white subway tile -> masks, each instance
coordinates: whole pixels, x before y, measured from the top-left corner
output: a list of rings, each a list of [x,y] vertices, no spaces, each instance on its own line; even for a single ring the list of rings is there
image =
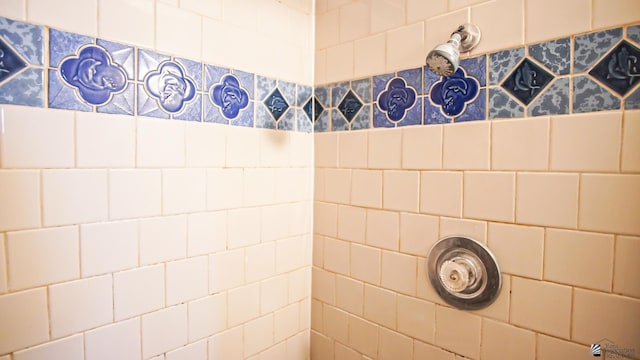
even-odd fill
[[[339,10],[335,8],[335,10],[317,15],[316,22],[316,30],[315,47],[319,50],[338,44],[340,40],[339,35],[340,37],[339,31],[340,27]]]
[[[0,10],[0,15],[7,18],[19,20],[25,20],[26,14],[25,15],[26,4],[25,6],[26,0],[7,0],[3,3],[3,7]],[[1,360],[9,360],[3,358]]]
[[[5,235],[0,233],[0,295],[8,291],[7,264],[7,259],[5,251],[6,247],[5,242]]]
[[[157,50],[168,53],[191,59],[198,60],[202,58],[202,17],[188,11],[169,6],[162,4],[156,4],[156,46]]]
[[[43,225],[49,226],[73,224],[102,221],[107,220],[108,216],[107,171],[103,170],[43,170],[42,178]]]
[[[351,276],[356,279],[375,284],[380,284],[381,268],[381,250],[373,247],[357,245],[352,243],[351,246],[351,258],[350,263],[351,269]],[[315,278],[312,284],[315,290]],[[312,293],[316,296],[316,290]]]
[[[156,216],[161,214],[162,192],[161,186],[162,182],[162,172],[159,170],[151,170],[138,169],[134,170],[109,170],[109,210],[111,219],[120,219]]]
[[[501,120],[492,122],[492,135],[491,164],[493,170],[545,170],[548,168],[549,144],[549,124],[550,122],[548,118],[536,118],[532,119]]]
[[[444,13],[448,11],[447,5],[447,1],[425,2],[422,0],[407,0],[407,22],[412,23],[418,21],[422,21]]]
[[[268,129],[258,129],[259,141],[260,166],[265,167],[288,167],[290,163],[291,148],[290,145],[290,132],[275,131]]]
[[[187,344],[188,340],[187,309],[187,304],[170,307],[153,313],[142,316],[142,354],[145,359],[168,351]]]
[[[259,316],[260,310],[260,287],[258,282],[247,286],[237,288],[229,291],[227,295],[228,306],[227,309],[227,326],[232,327],[244,323]]]
[[[314,80],[316,84],[323,84],[327,82],[326,77],[326,50],[320,50],[315,52],[314,61]],[[356,72],[355,75],[358,76],[358,72]]]
[[[110,323],[113,319],[113,311],[112,278],[110,274],[102,276],[50,286],[49,291],[49,302],[52,339],[62,337]]]
[[[291,236],[290,222],[293,221],[292,216],[293,212],[298,209],[291,204],[284,204],[282,205],[266,206],[261,208],[261,236],[262,242],[266,242],[273,241],[285,238]]]
[[[349,247],[349,242],[329,238],[324,239],[324,267],[326,270],[345,275],[349,275],[350,259]]]
[[[369,132],[369,147],[368,164],[369,168],[397,169],[401,167],[402,155],[402,129],[387,129],[383,130],[373,131]]]
[[[387,329],[383,327],[379,327],[379,332],[378,359],[410,359],[413,355],[413,339],[393,331]]]
[[[66,338],[51,342],[21,351],[15,352],[13,358],[16,360],[36,360],[47,359],[84,360],[84,347],[82,334],[78,334]]]
[[[226,140],[227,126],[216,124],[190,122],[185,125],[185,140],[186,166],[191,167],[220,167],[225,165],[226,153]]]
[[[114,324],[102,327],[85,333],[85,360],[110,360],[114,359],[125,360],[140,360],[141,355],[140,322],[140,318],[135,318],[130,320],[118,322]]]
[[[228,249],[243,247],[260,243],[261,236],[260,231],[260,208],[243,208],[245,209],[231,210],[228,213],[228,232],[227,245]],[[247,224],[251,224],[254,226],[247,226]]]
[[[220,293],[190,302],[188,305],[189,331],[189,340],[190,342],[211,336],[226,329],[227,311],[227,300],[226,293]]]
[[[76,158],[78,167],[88,168],[103,167],[135,167],[135,160],[136,122],[131,116],[82,112],[76,112],[76,131],[75,135],[77,150]],[[119,23],[123,25],[122,19],[118,19]],[[112,5],[116,2],[107,2]],[[119,2],[117,4],[121,6],[124,5]]]
[[[387,52],[386,71],[400,70],[415,67],[422,67],[425,61],[424,44],[424,22],[418,22],[413,24],[393,29],[387,32]]]
[[[467,218],[475,218],[508,222],[513,222],[515,218],[515,173],[479,172],[465,172],[464,177],[464,216]]]
[[[384,174],[383,182],[384,186],[383,195],[383,207],[386,209],[411,212],[418,212],[419,203],[420,179],[420,173],[416,171],[392,171],[386,170]]]
[[[243,169],[214,168],[216,169],[207,169],[207,210],[217,210],[241,207],[243,199]]]
[[[386,49],[386,33],[380,33],[380,34],[360,39],[354,42],[354,76],[357,77],[369,76],[379,74],[386,71],[386,57],[385,53]],[[325,81],[316,81],[316,83],[322,83]]]
[[[395,252],[383,251],[382,254],[382,265],[381,286],[388,289],[401,293],[414,296],[416,295],[416,279],[422,280],[417,272],[417,258],[414,256],[396,253]]]
[[[244,352],[245,356],[248,356],[256,354],[268,348],[273,345],[274,331],[274,321],[273,314],[271,314],[258,318],[247,323],[243,326],[244,338]]]
[[[134,1],[126,0],[116,0],[114,1],[99,1],[98,16],[98,34],[102,38],[128,43],[148,48],[154,47],[154,2],[150,0],[138,0]]]
[[[27,10],[28,20],[35,23],[46,24],[53,27],[85,35],[95,36],[97,32],[97,0],[74,0],[70,1],[62,0],[29,0],[27,3]],[[74,11],[60,11],[63,9],[74,9]],[[83,14],[83,16],[78,16],[78,14]]]
[[[525,1],[525,38],[527,43],[550,39],[562,36],[584,32],[591,29],[591,1],[587,0],[570,0],[559,3],[550,0],[534,1]],[[555,10],[552,12],[547,11],[551,6]],[[548,25],[553,23],[553,27]]]
[[[78,231],[77,227],[62,227],[49,229],[7,233],[7,254],[9,282],[9,288],[13,290],[23,289],[31,287],[50,284],[62,281],[74,279],[79,277],[79,250]]]
[[[371,33],[375,33],[396,28],[405,24],[405,0],[373,0],[371,7]]]
[[[238,250],[219,252],[209,256],[209,293],[215,293],[240,286],[245,283],[245,254],[244,249],[238,249]]]
[[[259,356],[259,360],[275,360],[287,358],[287,343],[283,341],[260,353]]]
[[[443,168],[448,169],[473,170],[488,170],[490,161],[490,145],[491,123],[486,121],[481,121],[458,124],[452,124],[444,126],[443,149]]]
[[[348,325],[349,317],[348,313],[325,304],[322,311],[323,321],[323,333],[336,341],[344,343],[348,342]]]
[[[640,175],[616,175],[584,174],[580,180],[579,225],[579,229],[635,235],[640,235],[640,202],[631,200],[640,198]]]
[[[351,187],[348,185],[351,184],[351,169],[325,169],[324,174],[324,179],[325,193],[324,200],[329,202],[346,204],[350,202],[351,192]]]
[[[392,309],[396,309],[397,293],[370,285],[364,285],[364,318],[373,322],[387,327],[392,329],[396,329],[397,313]]]
[[[640,252],[640,238],[623,236],[616,237],[613,289],[613,292],[640,298],[640,282],[635,281],[635,274],[640,273],[640,262],[636,261],[636,257]]]
[[[425,127],[415,126],[406,127],[403,129],[402,142],[402,167],[405,169],[440,169],[442,166],[442,141],[443,127],[441,126],[434,125]]]
[[[359,316],[363,316],[364,306],[364,286],[362,282],[353,279],[349,277],[337,276],[336,279],[336,306],[341,309],[348,312]]]
[[[162,181],[163,195],[163,214],[173,214],[203,211],[206,209],[206,173],[204,169],[164,169]]]
[[[178,259],[186,256],[187,248],[187,225],[186,216],[182,215],[177,216],[156,218],[140,220],[140,264],[145,265],[160,262]]]
[[[184,9],[192,11],[206,17],[213,18],[222,18],[222,6],[223,0],[180,0],[180,7]]]
[[[362,208],[349,206],[338,206],[338,238],[345,240],[361,243],[365,243],[366,217],[366,210]]]
[[[256,129],[237,126],[232,126],[227,129],[226,167],[256,167],[259,165],[260,155],[260,138],[259,133]]]
[[[627,172],[640,172],[640,111],[628,111],[624,113],[623,128],[622,150],[621,167],[622,171]]]
[[[299,132],[295,132],[290,134],[290,165],[296,167],[309,167],[313,165],[313,155],[314,151],[313,140],[313,134]]]
[[[243,202],[243,206],[252,206],[267,205],[273,203],[275,199],[275,169],[269,168],[258,168],[254,169],[244,169]]]
[[[314,163],[315,167],[338,167],[338,132],[326,132],[324,133],[314,133]]]
[[[336,301],[336,291],[335,280],[336,276],[332,273],[314,267],[312,270],[312,296],[317,299],[323,302],[331,305],[335,305]]]
[[[339,41],[342,42],[357,40],[370,34],[370,19],[369,15],[370,11],[370,7],[368,3],[362,2],[351,2],[347,1],[345,5],[339,8]]]
[[[354,170],[352,174],[351,191],[351,204],[357,206],[378,208],[382,208],[383,202],[383,172],[375,170]]]
[[[504,358],[530,360],[535,360],[536,356],[536,333],[513,326],[487,319],[483,319],[482,324],[482,340],[481,357],[484,359],[497,359]]]
[[[520,0],[515,1],[511,0],[499,0],[495,1],[486,1],[482,4],[478,4],[472,7],[470,12],[471,22],[479,26],[482,33],[482,40],[472,52],[474,54],[481,54],[486,52],[515,46],[523,44],[525,35],[524,5],[524,1]],[[501,17],[500,21],[496,21],[495,15],[498,13],[509,14],[510,16]]]
[[[182,260],[166,263],[166,302],[167,306],[174,305],[208,295],[208,259],[205,255],[200,257],[190,258]]]
[[[438,215],[444,215],[462,217],[463,187],[463,172],[442,172],[430,171],[428,172],[422,172],[420,184],[421,188],[420,194],[420,212]]]
[[[540,279],[542,278],[544,245],[544,228],[495,223],[489,223],[488,245],[493,252],[499,263],[502,272],[511,274]]]
[[[0,353],[5,354],[34,345],[42,343],[49,340],[49,328],[47,298],[47,293],[45,287],[36,289],[4,295],[0,296],[0,317],[2,320],[0,323]]]
[[[510,323],[536,331],[552,335],[559,337],[568,338],[570,333],[572,287],[516,277],[512,277],[511,292],[511,300]]]
[[[354,77],[354,46],[353,42],[349,42],[327,48],[326,53],[326,76],[328,82],[333,82],[349,80]]]
[[[209,338],[208,342],[209,360],[219,359],[232,360],[243,360],[243,352],[238,350],[243,348],[243,330],[242,326],[238,326]]]
[[[274,276],[260,282],[260,314],[263,315],[276,311],[288,305],[288,292],[289,288],[288,275],[284,274],[285,275]]]
[[[167,353],[166,352],[165,360],[207,360],[207,344],[206,339],[198,342],[190,344]]]
[[[542,173],[518,173],[517,177],[516,198],[516,222],[518,223],[569,228],[576,228],[578,219],[578,174]]]
[[[605,27],[617,26],[621,24],[637,22],[638,18],[636,14],[640,13],[640,3],[633,0],[619,0],[614,3],[609,1],[595,0],[592,4],[591,13],[592,11],[592,28],[597,29]]]
[[[421,256],[426,256],[432,246],[439,238],[439,218],[435,216],[415,214],[401,213],[400,218],[400,251],[406,253]]]
[[[368,132],[364,131],[359,131],[357,132],[340,132],[338,136],[339,150],[339,166],[342,168],[367,168],[367,152]]]
[[[181,121],[169,121],[162,119],[154,119],[139,117],[137,124],[137,167],[181,167],[185,165],[185,124]],[[167,25],[172,23],[169,19]]]
[[[443,348],[473,359],[479,358],[481,341],[481,317],[463,311],[442,306],[436,305],[435,318],[436,327],[435,344]]]
[[[307,265],[307,267],[288,273],[289,279],[289,303],[297,302],[303,300],[309,299],[311,295],[311,267]]]
[[[188,240],[188,256],[202,255],[220,251],[226,249],[227,229],[227,213],[223,211],[213,212],[191,214],[188,217]]]
[[[378,325],[355,316],[349,316],[349,346],[362,353],[372,358],[376,358],[378,345]],[[366,356],[362,359],[368,359]]]
[[[440,217],[440,237],[453,236],[463,234],[483,243],[486,243],[487,235],[487,223],[483,221],[465,219],[461,219],[444,217]]]
[[[275,342],[279,342],[296,334],[299,330],[300,312],[299,304],[293,304],[274,313],[274,338]]]
[[[289,272],[310,264],[309,256],[305,256],[309,251],[309,247],[311,246],[308,235],[303,237],[297,237],[281,240],[276,242],[276,273],[280,274],[282,273]]]
[[[2,170],[0,173],[0,231],[36,228],[41,226],[40,211],[40,173],[37,171],[22,171]]]
[[[537,344],[536,351],[539,359],[577,359],[584,356],[584,354],[589,353],[589,347],[572,342],[558,339],[557,338],[538,334],[537,337]]]
[[[165,286],[164,265],[156,265],[154,266],[144,267],[113,274],[114,280],[114,284],[113,288],[114,296],[114,317],[116,321],[128,318],[162,308],[165,304],[164,300],[165,296]]]
[[[255,246],[247,247],[245,251],[245,262],[246,280],[248,283],[265,279],[274,275],[275,273],[275,243],[271,242]]]
[[[0,112],[3,116],[3,130],[0,134],[0,152],[3,168],[37,168],[74,167],[74,134],[73,111],[47,110],[28,107],[2,107]]]
[[[427,342],[434,343],[435,339],[435,305],[429,302],[411,297],[399,295],[397,299],[397,310],[398,314],[397,323],[397,330],[402,333]]]
[[[372,246],[385,249],[398,251],[399,247],[399,213],[395,212],[368,209],[367,212],[367,227],[366,244]]]

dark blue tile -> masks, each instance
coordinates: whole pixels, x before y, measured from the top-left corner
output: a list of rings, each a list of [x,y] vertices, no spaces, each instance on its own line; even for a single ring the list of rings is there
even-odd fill
[[[334,109],[331,110],[331,130],[334,131],[345,131],[350,129],[349,123],[347,121],[342,115],[339,111],[334,108]]]
[[[259,103],[255,109],[256,113],[255,116],[255,123],[257,128],[261,128],[276,129],[276,123],[274,119],[271,115],[268,108],[267,109],[263,103]]]
[[[640,25],[637,25],[633,26],[629,26],[627,29],[627,36],[632,40],[639,44],[640,44]]]
[[[601,31],[578,36],[575,37],[574,44],[574,67],[573,72],[576,73],[584,72],[591,68],[594,64],[620,40],[622,36],[622,28]]]
[[[203,97],[201,93],[197,93],[195,99],[189,103],[185,105],[184,109],[181,112],[174,115],[173,116],[174,119],[181,120],[201,122],[202,120],[202,99]]]
[[[524,117],[524,107],[505,92],[499,87],[489,87],[489,118],[493,119],[496,118],[511,118]]]
[[[330,91],[329,87],[327,85],[323,86],[316,87],[314,91],[315,95],[320,102],[324,108],[326,108],[330,107]]]
[[[505,80],[501,86],[508,92],[526,105],[528,105],[538,94],[542,92],[547,85],[553,80],[553,75],[543,69],[528,59],[525,58],[511,75]]]
[[[575,76],[573,79],[573,90],[574,94],[573,103],[573,112],[580,113],[587,112],[591,112],[620,109],[621,104],[620,99],[592,80],[587,76]]]
[[[81,46],[94,43],[94,38],[61,31],[53,29],[50,29],[49,34],[49,66],[54,68],[58,67],[61,60],[67,56],[74,55],[76,54]]]
[[[93,107],[88,105],[80,100],[75,91],[70,87],[65,85],[56,70],[50,69],[49,72],[48,97],[48,103],[50,108],[86,111],[92,111]]]
[[[138,85],[137,94],[137,115],[151,117],[162,118],[169,119],[169,114],[161,110],[157,103],[155,99],[149,96],[145,89],[143,85]]]
[[[297,131],[301,132],[305,132],[308,133],[313,131],[313,124],[312,122],[303,111],[297,111],[296,116],[296,121]]]
[[[625,105],[625,109],[640,109],[640,88],[639,88],[634,91],[634,92],[627,96],[624,103]]]
[[[372,102],[371,85],[372,78],[367,78],[365,79],[355,80],[351,82],[351,88],[366,105]]]
[[[424,112],[423,119],[424,117],[423,123],[424,125],[435,124],[443,124],[451,122],[451,118],[446,116],[440,111],[440,107],[434,106],[425,96],[424,101]]]
[[[351,122],[361,109],[363,105],[362,101],[352,92],[354,91],[349,90],[342,100],[338,106],[338,110],[344,117],[348,122]]]
[[[335,108],[340,104],[343,98],[349,90],[350,87],[349,82],[341,82],[343,83],[339,83],[331,85],[331,102],[330,107]]]
[[[525,54],[525,48],[517,48],[493,53],[489,55],[489,63],[490,68],[489,75],[489,84],[492,85],[499,84],[505,77],[521,60]]]
[[[277,87],[264,101],[264,104],[273,116],[273,117],[277,122],[280,118],[289,107],[289,105]]]
[[[132,83],[128,83],[127,88],[121,93],[114,95],[110,102],[102,106],[98,106],[96,110],[100,113],[118,114],[129,115],[134,115],[135,111],[134,105],[135,93],[135,85]]]
[[[445,116],[455,117],[463,113],[468,103],[472,102],[478,96],[479,88],[479,84],[476,79],[467,75],[463,68],[458,68],[455,73],[450,76],[443,76],[440,81],[434,84],[428,96],[429,100],[435,105],[439,106]]]
[[[422,112],[423,108],[422,102],[424,98],[420,96],[416,99],[415,103],[412,107],[407,110],[407,113],[403,120],[400,121],[396,124],[399,126],[405,126],[418,125],[422,124],[423,116]]]
[[[372,104],[365,105],[352,121],[351,124],[351,130],[369,129],[371,121],[371,112],[372,106]]]
[[[423,94],[427,94],[429,93],[431,88],[436,82],[440,80],[441,77],[432,72],[427,66],[423,67],[424,81],[423,90]]]
[[[467,103],[466,108],[463,113],[459,116],[455,118],[454,122],[474,121],[479,120],[486,120],[486,88],[480,89],[477,97],[471,102]]]
[[[570,59],[571,51],[570,38],[562,38],[564,39],[555,40],[541,43],[529,46],[529,54],[534,58],[558,75],[564,75],[570,73],[571,57]]]
[[[239,79],[232,74],[225,74],[218,80],[220,81],[210,86],[207,96],[219,110],[224,117],[230,120],[237,118],[243,110],[249,107],[250,97],[246,89],[241,84]]]
[[[408,86],[412,87],[416,90],[417,94],[421,94],[423,91],[422,87],[423,85],[423,77],[422,79],[423,69],[421,68],[416,68],[414,69],[404,70],[397,73],[399,77],[403,78]]]
[[[170,60],[169,56],[156,53],[152,51],[143,49],[138,49],[138,66],[137,73],[138,71],[137,80],[139,81],[143,81],[145,76],[152,71],[157,69],[162,62]]]
[[[389,121],[396,122],[404,120],[408,110],[413,107],[414,107],[418,99],[418,95],[413,87],[407,85],[406,81],[403,78],[397,77],[391,79],[386,85],[385,89],[379,94],[378,99],[377,106],[385,115]]]
[[[377,101],[378,98],[381,92],[383,92],[386,88],[387,84],[390,80],[394,78],[394,74],[390,72],[390,74],[379,75],[373,77],[373,101]]]
[[[263,100],[272,93],[272,91],[276,88],[277,82],[275,79],[268,78],[263,76],[257,75],[256,78],[256,100]]]
[[[389,121],[385,113],[380,110],[376,103],[374,103],[373,125],[374,128],[388,128],[395,127],[395,123]]]
[[[44,65],[44,33],[45,31],[43,27],[0,17],[0,38],[4,38],[7,43],[28,62],[33,65]]]
[[[133,47],[99,39],[98,39],[96,44],[108,51],[113,62],[119,64],[125,71],[127,75],[127,79],[134,80],[135,74],[135,56]]]
[[[6,82],[0,84],[0,104],[6,104],[21,105],[39,107],[44,107],[45,103],[44,96],[44,69],[29,68]]]
[[[486,85],[486,55],[479,56],[460,60],[460,66],[463,67],[467,75],[472,76],[476,79],[481,87]]]
[[[590,75],[602,82],[621,96],[625,96],[640,80],[640,49],[626,41],[622,41],[589,72]]]
[[[528,112],[529,116],[537,116],[561,114],[568,114],[570,109],[569,103],[570,97],[570,81],[568,77],[558,79],[533,102],[529,105]]]
[[[0,58],[0,84],[6,79],[11,77],[18,73],[24,69],[28,66],[26,62],[20,58],[20,56],[4,41],[0,37],[0,55],[2,55]]]

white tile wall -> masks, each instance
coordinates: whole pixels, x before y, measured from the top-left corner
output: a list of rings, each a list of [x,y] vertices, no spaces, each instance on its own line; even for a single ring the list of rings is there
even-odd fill
[[[112,359],[133,360],[140,359],[141,354],[140,321],[139,317],[125,321],[121,321],[111,325],[105,326],[99,328],[85,333],[85,358],[88,360],[107,360]],[[113,346],[113,344],[118,344],[118,346]]]
[[[84,359],[84,346],[83,337],[80,333],[76,335],[72,336],[27,349],[19,351],[14,354],[14,359],[19,360],[36,360],[50,358],[56,358],[74,360],[80,360]]]
[[[49,326],[46,288],[39,288],[0,296],[0,316],[3,320],[0,324],[0,331],[3,335],[0,339],[0,353],[7,353],[27,347],[42,343],[49,340]]]
[[[43,170],[42,175],[42,189],[43,225],[50,226],[65,225],[103,221],[108,220],[108,183],[106,170]]]
[[[168,351],[187,344],[188,340],[187,307],[186,303],[161,310],[142,316],[141,323],[142,354],[145,359]]]

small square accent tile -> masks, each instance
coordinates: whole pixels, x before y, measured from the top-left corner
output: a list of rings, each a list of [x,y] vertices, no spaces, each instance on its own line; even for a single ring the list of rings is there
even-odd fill
[[[625,96],[640,80],[640,49],[626,41],[622,41],[589,72],[589,74],[603,83],[620,95]]]
[[[501,85],[505,90],[527,105],[550,83],[554,76],[528,59],[526,57],[515,70]]]
[[[29,63],[33,65],[44,66],[44,36],[45,30],[43,27],[0,17],[0,37]]]
[[[570,81],[568,77],[564,77],[558,79],[554,82],[534,101],[529,105],[528,110],[529,116],[554,115],[559,114],[568,114],[570,110],[569,104],[570,96]]]
[[[350,82],[342,82],[331,85],[331,100],[330,107],[334,108],[338,107],[342,99],[350,89]]]
[[[514,67],[524,58],[525,52],[525,48],[517,48],[493,53],[489,55],[490,61],[490,71],[489,84],[492,85],[498,84],[503,81],[507,74],[511,72]]]
[[[80,100],[72,88],[64,84],[57,70],[50,69],[49,72],[48,97],[48,106],[52,108],[85,111],[92,111],[92,107]]]
[[[561,39],[545,42],[529,46],[529,52],[530,56],[537,60],[558,75],[565,75],[569,73],[571,61],[570,57],[571,55],[571,50],[570,37]]]
[[[480,89],[476,98],[467,104],[465,109],[463,113],[459,116],[455,118],[455,122],[482,120],[486,119],[486,88]]]
[[[574,94],[573,105],[573,112],[578,113],[601,111],[620,109],[621,103],[620,99],[587,76],[575,76],[573,79],[573,90]]]
[[[468,76],[464,68],[460,67],[450,76],[443,76],[440,81],[436,82],[432,87],[428,97],[433,104],[440,108],[445,116],[454,117],[458,116],[464,113],[468,105],[476,100],[479,94],[479,82],[474,77]]]
[[[487,59],[486,55],[479,56],[460,60],[460,66],[463,67],[468,75],[474,77],[479,83],[481,87],[486,85],[486,63]]]
[[[434,124],[442,124],[449,123],[453,120],[451,118],[444,115],[440,110],[440,108],[435,106],[427,99],[424,103],[424,118],[423,122],[425,125]]]
[[[312,93],[312,87],[298,84],[297,87],[296,91],[297,93],[295,105],[297,107],[303,107],[310,100]]]
[[[525,108],[499,87],[489,87],[489,118],[515,118],[524,116]]]
[[[134,70],[135,66],[135,51],[133,47],[100,39],[97,39],[97,45],[98,45],[106,50],[110,55],[113,61],[121,66],[125,71],[128,80],[134,80],[135,74]]]
[[[340,112],[348,122],[351,122],[358,113],[363,106],[363,104],[353,92],[353,91],[349,90],[339,104],[338,109]]]
[[[278,88],[277,88],[265,99],[264,104],[267,108],[275,120],[278,121],[283,114],[289,109],[289,105],[282,94]]]
[[[576,73],[584,72],[588,70],[606,53],[622,38],[622,28],[616,28],[618,29],[613,29],[576,36],[574,40],[574,67],[573,72]]]

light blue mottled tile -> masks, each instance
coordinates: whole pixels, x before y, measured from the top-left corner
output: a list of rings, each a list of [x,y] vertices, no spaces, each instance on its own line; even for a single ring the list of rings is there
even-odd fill
[[[312,87],[303,85],[297,84],[297,95],[295,107],[303,107],[307,102],[311,96],[313,91]]]
[[[256,106],[254,101],[250,101],[248,107],[241,111],[239,116],[231,122],[231,125],[236,126],[250,127],[254,127],[254,109]],[[258,106],[263,105],[260,103],[258,103]]]
[[[330,107],[330,96],[329,98],[330,92],[328,84],[324,86],[315,87],[314,92],[318,100],[325,109]]]
[[[601,111],[619,109],[621,105],[621,100],[592,80],[587,76],[577,76],[573,78],[573,89],[574,93],[573,106],[573,111],[577,113]]]
[[[434,106],[426,96],[424,99],[424,118],[423,123],[424,125],[435,124],[441,124],[450,123],[451,119],[443,114],[440,110],[441,108],[438,106]]]
[[[486,86],[486,55],[479,56],[465,59],[460,61],[460,66],[463,67],[466,72],[466,74],[472,76],[478,80],[480,86]]]
[[[195,82],[197,91],[203,89],[202,63],[182,58],[175,58],[175,61],[182,65],[185,70],[187,76],[188,76]]]
[[[208,91],[214,85],[220,82],[221,78],[226,74],[230,73],[230,69],[216,66],[207,64],[204,66],[205,90]]]
[[[255,76],[253,73],[245,72],[240,70],[234,69],[233,74],[240,80],[240,84],[246,89],[249,94],[249,98],[252,100],[254,99],[255,89],[254,91],[255,85]]]
[[[357,115],[353,118],[351,125],[351,130],[369,129],[371,120],[371,111],[372,105],[370,104],[364,106]]]
[[[537,116],[559,114],[568,114],[570,109],[569,105],[570,95],[570,81],[568,77],[558,79],[547,89],[529,106],[528,111],[529,116]]]
[[[38,65],[42,66],[44,63],[44,33],[45,31],[43,27],[0,17],[0,37],[4,38],[12,47],[30,63],[34,65]]]
[[[515,118],[524,116],[524,107],[512,98],[499,87],[491,87],[489,90],[489,118],[493,119],[496,118]]]
[[[135,85],[132,83],[128,83],[126,89],[121,93],[115,94],[110,102],[104,105],[97,107],[97,112],[102,113],[117,114],[130,115],[134,115],[135,109],[134,110],[135,89]]]
[[[640,109],[640,88],[639,88],[634,91],[634,92],[627,96],[624,103],[625,105],[625,109]]]
[[[639,44],[640,44],[640,25],[637,25],[633,26],[629,26],[627,29],[627,36],[632,40]]]
[[[545,42],[529,46],[529,53],[532,57],[540,62],[557,74],[562,75],[569,73],[571,60],[570,37],[561,39]]]
[[[432,86],[441,79],[441,77],[432,72],[427,66],[423,67],[424,79],[423,91],[424,95],[429,93]]]
[[[392,73],[388,74],[380,75],[373,77],[373,101],[377,101],[377,99],[380,93],[385,90],[388,82],[396,76]]]
[[[48,103],[50,108],[85,111],[92,111],[93,107],[88,105],[84,102],[80,101],[75,91],[71,88],[63,84],[56,70],[49,70],[49,74]]]
[[[466,103],[466,108],[463,113],[459,116],[455,118],[454,122],[459,122],[481,120],[486,120],[486,89],[483,88],[479,90],[478,95],[476,99],[470,103]]]
[[[295,117],[296,112],[294,108],[290,108],[279,120],[277,123],[277,130],[293,131],[295,128],[295,123],[296,115]]]
[[[524,56],[525,50],[522,46],[522,48],[511,49],[489,54],[490,63],[489,84],[492,85],[499,84],[504,78],[520,61]]]
[[[343,82],[341,83],[333,84],[331,87],[331,102],[330,107],[334,108],[338,107],[338,106],[345,95],[349,89],[349,83],[347,82]]]
[[[135,75],[135,63],[134,48],[132,47],[116,43],[100,39],[98,39],[96,44],[107,50],[111,57],[114,63],[118,64],[125,70],[128,79],[133,80]]]
[[[406,84],[414,88],[417,94],[421,94],[422,92],[423,81],[422,76],[423,68],[415,68],[417,69],[412,69],[400,71],[396,74],[404,79],[405,79]]]
[[[170,60],[169,56],[156,53],[152,51],[143,49],[138,49],[138,75],[137,80],[142,81],[147,74],[152,71],[157,69],[159,64],[164,61]]]
[[[298,110],[296,114],[296,130],[299,132],[304,132],[309,133],[313,131],[313,125],[309,118],[305,115],[303,111]]]
[[[314,131],[317,132],[325,132],[329,131],[329,111],[324,110],[320,115],[314,124]]]
[[[289,106],[293,106],[295,105],[296,95],[296,85],[293,83],[280,80],[279,82],[278,80],[278,88],[280,89],[283,96],[286,101],[289,105]]]
[[[367,78],[365,79],[355,80],[351,82],[351,87],[352,89],[364,103],[371,103],[372,99],[371,88],[371,84],[372,78]]]
[[[191,121],[200,122],[202,121],[202,94],[197,93],[195,99],[191,102],[185,106],[184,110],[178,114],[173,115],[173,118],[179,120]]]
[[[138,85],[137,94],[137,116],[143,116],[169,119],[169,114],[161,110],[156,101],[148,95],[142,85]]]
[[[574,42],[574,73],[578,73],[586,71],[590,68],[615,44],[622,38],[622,28],[616,28],[618,29],[613,29],[576,36]]]
[[[404,126],[417,125],[422,124],[423,116],[422,112],[423,110],[423,104],[422,106],[423,96],[417,97],[414,105],[409,109],[407,109],[405,117],[401,121],[397,122],[398,126]]]
[[[331,113],[331,127],[332,131],[345,131],[349,130],[349,124],[339,111],[334,108]]]
[[[0,104],[9,104],[30,106],[39,107],[44,107],[44,70],[40,69],[28,68],[10,80],[0,85]]]
[[[263,76],[257,75],[256,86],[256,94],[258,100],[263,100],[267,98],[273,91],[276,87],[277,83],[275,79],[268,78]]]
[[[268,110],[262,103],[258,103],[256,107],[255,122],[257,128],[261,128],[276,129],[276,123]]]
[[[50,67],[57,68],[60,62],[64,57],[76,54],[78,49],[83,45],[94,43],[94,38],[61,31],[53,29],[50,29],[49,34],[49,63]]]
[[[374,128],[391,128],[396,126],[394,122],[389,121],[385,113],[380,110],[377,105],[378,104],[374,104],[373,125]]]
[[[220,113],[220,108],[216,106],[212,103],[210,98],[206,95],[204,103],[204,122],[223,124],[228,125],[229,121]]]

